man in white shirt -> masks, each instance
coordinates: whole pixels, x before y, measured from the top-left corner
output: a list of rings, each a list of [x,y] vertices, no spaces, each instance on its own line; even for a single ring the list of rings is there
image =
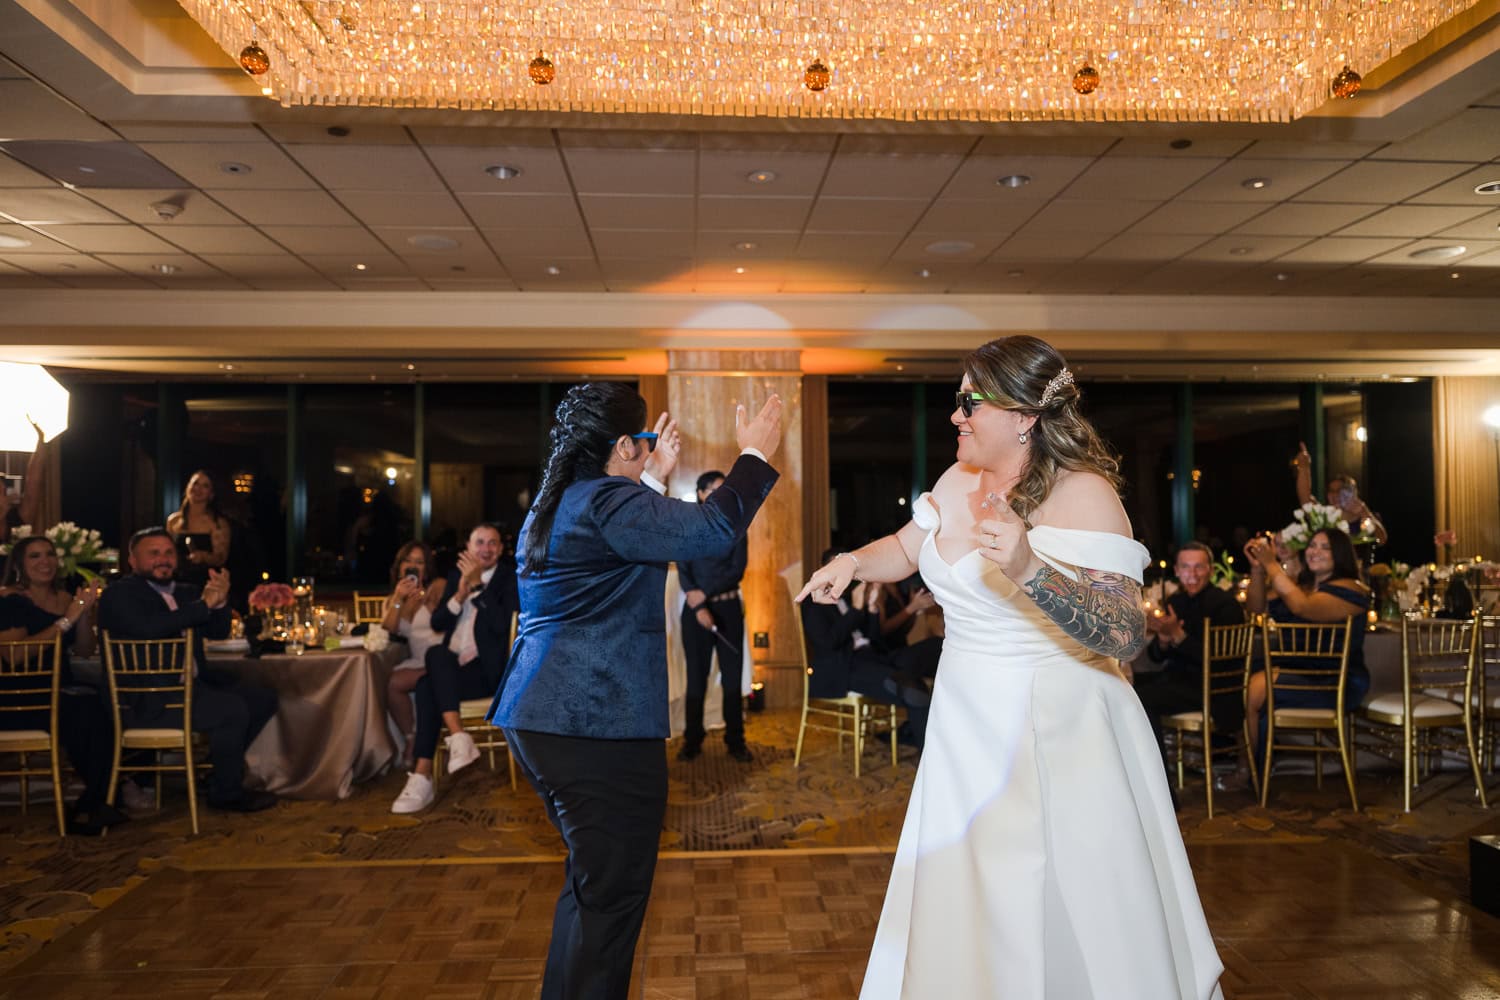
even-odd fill
[[[417,717],[413,770],[391,809],[395,813],[414,813],[429,807],[434,799],[432,780],[433,760],[440,731],[447,729],[448,773],[457,772],[480,756],[472,738],[463,731],[459,709],[461,701],[495,695],[508,658],[511,616],[518,606],[515,573],[508,560],[502,561],[504,547],[500,529],[495,524],[481,523],[471,530],[465,551],[459,555],[457,569],[449,575],[443,599],[430,618],[434,632],[445,633],[445,641],[428,649],[425,674],[415,688]]]

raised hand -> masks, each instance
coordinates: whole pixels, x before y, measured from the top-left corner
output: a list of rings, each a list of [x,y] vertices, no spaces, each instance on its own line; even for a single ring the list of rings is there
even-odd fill
[[[648,458],[645,464],[644,471],[662,483],[666,484],[680,457],[681,437],[677,421],[664,412],[658,418],[652,430],[658,435],[655,449]]]
[[[1293,458],[1292,463],[1294,467],[1303,468],[1310,468],[1311,464],[1311,456],[1305,442],[1299,442],[1299,451]]]
[[[229,573],[224,570],[210,569],[208,583],[203,587],[202,599],[212,610],[223,606],[227,599],[230,585]]]
[[[746,409],[743,404],[736,406],[736,440],[740,449],[755,448],[769,459],[778,447],[781,436],[781,417],[783,405],[780,396],[773,393],[755,418],[746,423]]]
[[[409,576],[403,576],[398,581],[394,590],[394,598],[400,602],[404,602],[414,594],[422,590],[421,585],[416,578]]]
[[[1033,553],[1028,541],[1025,522],[1013,511],[1004,497],[1000,497],[997,502],[991,503],[989,508],[993,516],[978,523],[981,556],[998,565],[1007,576],[1017,583],[1023,582],[1024,575],[1033,558]]]

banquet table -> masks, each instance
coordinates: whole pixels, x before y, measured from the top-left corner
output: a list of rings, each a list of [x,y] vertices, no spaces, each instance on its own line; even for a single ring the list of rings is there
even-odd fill
[[[397,749],[387,724],[386,685],[394,666],[405,656],[405,647],[397,643],[376,654],[357,647],[332,651],[310,650],[300,655],[270,654],[253,659],[240,654],[216,651],[210,643],[207,657],[212,667],[238,674],[249,682],[275,689],[279,699],[277,712],[246,752],[247,782],[286,798],[318,800],[344,799],[350,795],[353,785],[382,773],[396,757]]]

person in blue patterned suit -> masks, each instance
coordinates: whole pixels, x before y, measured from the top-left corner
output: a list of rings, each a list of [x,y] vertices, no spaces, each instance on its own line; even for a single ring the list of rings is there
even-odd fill
[[[741,453],[718,489],[701,505],[670,499],[641,484],[643,472],[665,482],[675,464],[679,434],[665,414],[645,432],[646,403],[629,385],[595,382],[570,388],[557,408],[551,451],[540,489],[517,542],[520,626],[490,718],[504,730],[517,764],[537,791],[568,849],[565,884],[557,902],[542,992],[544,1000],[625,998],[635,949],[650,894],[667,796],[668,703],[664,597],[667,563],[723,553],[741,539],[779,475],[766,461],[779,444],[782,403],[774,394],[753,420],[738,407],[735,434]]]

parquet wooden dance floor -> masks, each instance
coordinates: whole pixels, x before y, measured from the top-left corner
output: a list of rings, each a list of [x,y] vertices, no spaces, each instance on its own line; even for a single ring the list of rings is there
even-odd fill
[[[553,859],[463,860],[164,870],[5,975],[0,997],[65,999],[106,997],[221,998],[532,998],[538,994],[553,902],[561,881],[562,865]],[[1197,845],[1189,849],[1211,925],[1227,968],[1223,984],[1229,1000],[1329,1000],[1333,998],[1468,1000],[1500,997],[1500,921],[1432,892],[1395,866],[1339,843]],[[857,996],[890,867],[890,853],[875,850],[781,851],[663,856],[639,953],[631,997],[643,1000],[840,1000]]]

